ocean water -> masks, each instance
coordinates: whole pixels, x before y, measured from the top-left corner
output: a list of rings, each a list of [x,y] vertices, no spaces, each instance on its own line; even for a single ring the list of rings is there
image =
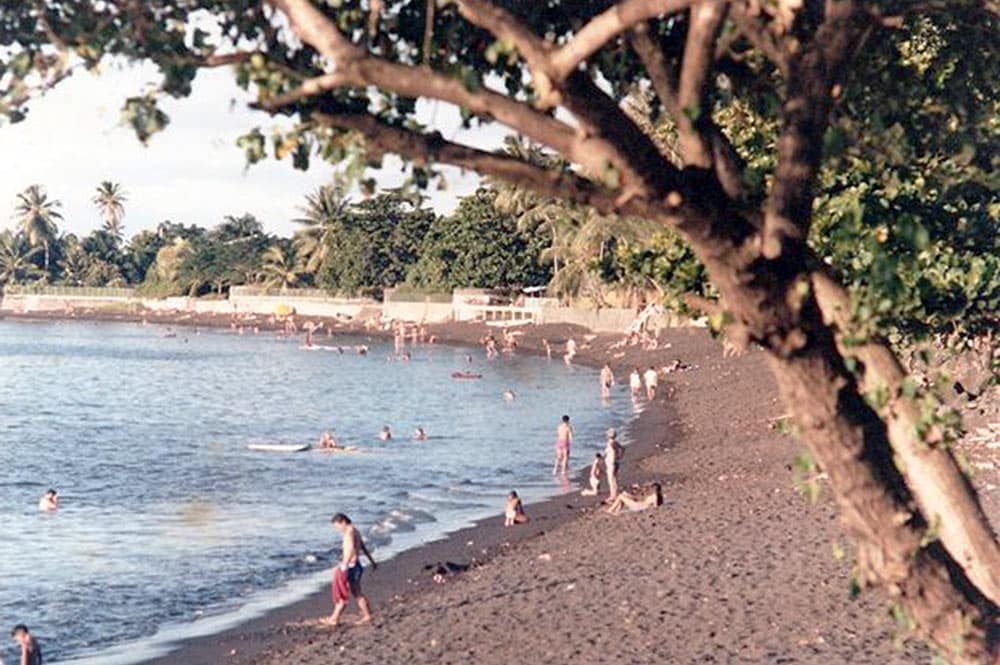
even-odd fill
[[[505,492],[515,488],[529,501],[569,490],[551,477],[554,434],[560,414],[570,414],[578,434],[573,463],[582,466],[602,444],[605,428],[624,424],[633,409],[623,390],[606,403],[600,401],[596,371],[526,356],[487,361],[480,351],[443,346],[417,346],[411,362],[389,361],[390,346],[363,338],[318,339],[320,344],[370,344],[370,354],[300,349],[301,340],[182,329],[171,339],[160,326],[82,323],[0,322],[0,631],[23,621],[40,637],[48,662],[126,663],[156,654],[169,640],[212,630],[233,619],[292,600],[316,588],[337,555],[329,517],[338,510],[352,515],[381,559],[490,515],[501,516]],[[359,451],[355,454],[263,453],[246,449],[253,443],[313,443],[326,428]],[[58,489],[63,507],[55,514],[39,513],[36,500],[49,486]],[[482,372],[482,380],[452,380],[454,370]],[[383,425],[391,425],[397,439],[384,444],[376,436]],[[0,660],[16,662],[9,641],[3,639]],[[432,438],[422,443],[409,439],[419,424]],[[508,387],[518,395],[512,403],[501,398]]]

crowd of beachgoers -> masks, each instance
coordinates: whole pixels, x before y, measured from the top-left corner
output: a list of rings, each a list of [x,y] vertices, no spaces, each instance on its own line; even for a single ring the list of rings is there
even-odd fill
[[[300,349],[307,351],[323,350],[367,356],[370,350],[367,344],[336,344],[338,333],[361,330],[392,338],[394,352],[385,359],[390,362],[409,362],[415,347],[435,344],[439,341],[426,324],[393,320],[369,319],[361,324],[348,320],[311,319],[288,314],[263,317],[251,314],[236,314],[231,317],[228,326],[231,332],[238,335],[272,334],[285,339],[302,338]],[[619,476],[625,450],[614,427],[606,431],[605,448],[588,461],[585,487],[580,492],[581,496],[595,497],[608,513],[639,512],[661,506],[664,500],[662,486],[657,481],[622,489]],[[364,593],[361,582],[363,574],[362,556],[367,558],[372,571],[377,565],[358,528],[344,512],[338,512],[330,519],[340,541],[340,559],[334,568],[331,586],[332,609],[329,615],[316,620],[316,625],[339,626],[343,612],[349,601],[354,598],[360,611],[359,624],[371,621],[371,605]],[[691,368],[676,358],[671,364],[662,367],[632,368],[624,383],[636,405],[656,402],[662,375]],[[552,475],[565,479],[573,472],[571,462],[575,433],[569,414],[555,419]],[[487,329],[477,342],[487,361],[494,361],[517,352],[522,330],[503,327]],[[552,360],[554,352],[567,365],[573,364],[582,349],[587,349],[593,335],[584,335],[580,342],[571,336],[555,344],[542,337],[540,350],[547,360]],[[19,624],[10,632],[20,651],[20,665],[41,665],[42,648],[38,639],[25,624]],[[531,522],[528,513],[516,489],[511,489],[504,502],[503,521],[505,527],[517,527]],[[199,335],[198,320],[185,321],[183,317],[174,317],[159,335],[166,339],[178,339],[186,344],[189,335]],[[598,389],[603,400],[609,399],[613,390],[622,383],[607,362],[600,369]],[[639,345],[645,349],[656,349],[656,338],[642,330],[628,333],[614,348]],[[332,452],[356,449],[340,440],[333,431],[324,431],[319,436],[315,448]],[[61,506],[57,489],[51,487],[38,500],[39,512],[55,514]],[[470,369],[475,360],[471,352],[464,357],[469,369],[457,369],[450,374],[454,380],[473,380],[482,378],[482,373]],[[381,442],[392,442],[397,437],[387,423],[376,435]],[[431,438],[423,426],[418,426],[409,438],[419,442]],[[507,388],[498,398],[507,401],[517,400],[515,389]],[[140,319],[143,326],[157,323],[157,318],[146,315]]]

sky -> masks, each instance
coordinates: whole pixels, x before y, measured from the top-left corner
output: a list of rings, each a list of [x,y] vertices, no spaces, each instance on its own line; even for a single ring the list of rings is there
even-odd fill
[[[101,224],[91,200],[96,186],[105,179],[120,182],[127,193],[125,231],[128,236],[166,220],[209,227],[220,222],[225,215],[248,212],[260,219],[267,231],[287,235],[294,230],[293,220],[307,193],[330,181],[334,170],[330,164],[315,160],[307,173],[294,170],[289,159],[279,162],[272,158],[247,168],[242,151],[235,146],[236,138],[257,125],[267,128],[274,123],[268,115],[247,109],[248,96],[234,84],[232,72],[224,69],[200,72],[191,97],[162,104],[172,122],[143,147],[130,128],[120,122],[120,110],[126,98],[144,92],[156,79],[155,70],[144,67],[113,68],[96,75],[80,71],[31,104],[26,121],[0,128],[0,228],[15,226],[13,212],[17,193],[33,183],[44,186],[50,197],[62,201],[62,229],[82,236]],[[499,129],[460,130],[457,110],[435,102],[418,107],[419,117],[450,138],[488,149],[499,146],[504,133]],[[476,189],[477,177],[448,168],[446,172],[448,191],[428,191],[432,206],[442,214],[454,208],[457,198]],[[383,169],[371,172],[381,185],[390,187],[403,182],[399,161],[386,159]]]

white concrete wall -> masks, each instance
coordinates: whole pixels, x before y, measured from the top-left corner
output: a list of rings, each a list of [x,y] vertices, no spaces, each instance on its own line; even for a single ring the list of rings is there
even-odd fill
[[[432,302],[428,300],[422,302],[412,301],[387,301],[382,304],[382,317],[386,320],[398,320],[412,322],[435,323],[447,322],[453,320],[453,308],[451,302]]]

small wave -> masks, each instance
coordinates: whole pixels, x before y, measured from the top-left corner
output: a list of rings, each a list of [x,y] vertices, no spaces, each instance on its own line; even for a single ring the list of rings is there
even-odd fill
[[[391,538],[392,533],[412,532],[416,530],[418,524],[436,522],[437,518],[428,512],[412,508],[404,509],[391,509],[387,515],[370,527],[368,531],[369,537],[380,537]]]

